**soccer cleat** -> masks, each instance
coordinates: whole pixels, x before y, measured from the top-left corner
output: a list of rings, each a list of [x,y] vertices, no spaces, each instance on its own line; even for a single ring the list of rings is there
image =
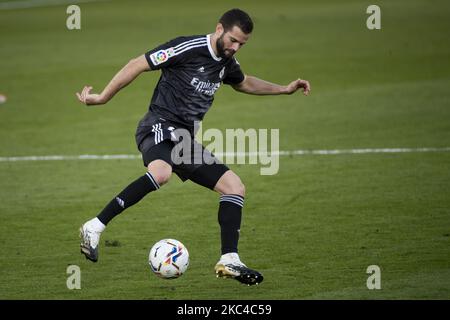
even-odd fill
[[[217,277],[228,278],[232,278],[244,284],[251,285],[257,285],[263,281],[263,275],[256,271],[249,268],[243,263],[241,262],[237,253],[229,253],[223,255],[215,267],[215,272]]]
[[[80,233],[81,243],[80,245],[81,249],[81,253],[85,254],[86,259],[96,262],[98,261],[98,247],[101,233],[97,231],[93,230],[93,229],[89,222],[86,222],[80,229]]]

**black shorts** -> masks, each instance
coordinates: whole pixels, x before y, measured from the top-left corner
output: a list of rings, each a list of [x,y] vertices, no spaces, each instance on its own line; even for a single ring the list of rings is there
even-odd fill
[[[142,155],[143,163],[146,168],[153,160],[162,160],[171,165],[173,172],[177,174],[182,181],[190,180],[198,184],[213,190],[219,179],[229,168],[218,160],[216,157],[193,138],[194,133],[191,129],[175,122],[155,116],[150,121],[146,121],[147,126],[138,126],[136,133],[136,140],[138,148]],[[187,161],[180,163],[179,159],[174,158],[175,151],[173,147],[180,148],[180,137],[177,135],[178,129],[183,129],[190,133],[190,148],[184,150],[190,151],[190,154],[179,153]]]

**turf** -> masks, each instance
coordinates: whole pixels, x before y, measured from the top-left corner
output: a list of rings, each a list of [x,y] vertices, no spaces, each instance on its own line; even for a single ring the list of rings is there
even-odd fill
[[[279,174],[261,177],[258,165],[229,165],[245,182],[247,192],[240,246],[242,260],[265,275],[265,281],[259,287],[245,287],[234,281],[216,279],[212,270],[219,257],[219,227],[217,223],[217,195],[190,182],[182,183],[175,177],[160,191],[152,194],[113,221],[102,236],[99,263],[92,264],[79,254],[78,226],[96,214],[120,189],[144,172],[141,160],[0,162],[0,299],[450,299],[450,152],[419,153],[318,155],[281,157]],[[84,107],[76,101],[75,92],[88,83],[99,91],[128,60],[175,36],[212,32],[219,15],[227,9],[238,5],[253,16],[256,28],[249,42],[237,55],[244,72],[278,83],[287,83],[299,76],[311,81],[312,96],[257,97],[240,94],[225,86],[216,94],[216,101],[204,121],[204,128],[279,128],[281,150],[321,149],[450,147],[450,42],[449,1],[378,1],[382,11],[382,30],[369,31],[366,27],[368,1],[301,1],[228,1],[224,3],[172,1],[155,5],[147,1],[115,1],[82,3],[82,30],[70,31],[65,28],[66,5],[0,11],[0,91],[8,96],[8,102],[0,105],[0,157],[40,155],[137,154],[134,139],[135,125],[146,111],[158,74],[144,74],[103,107]],[[190,250],[191,264],[186,274],[177,280],[165,281],[153,276],[147,263],[148,251],[154,242],[170,236],[183,242]],[[81,269],[81,290],[67,290],[67,265],[78,265]],[[368,290],[366,268],[374,264],[381,267],[381,290]]]

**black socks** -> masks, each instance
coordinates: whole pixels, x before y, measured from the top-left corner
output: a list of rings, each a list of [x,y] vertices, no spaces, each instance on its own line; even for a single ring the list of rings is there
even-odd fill
[[[160,186],[148,171],[144,176],[140,177],[129,185],[110,202],[102,211],[97,217],[104,225],[107,225],[115,216],[119,214],[127,208],[137,203],[146,195],[150,192],[157,190]]]
[[[233,252],[238,252],[238,246],[239,236],[242,214],[242,209],[244,202],[244,198],[239,195],[221,195],[220,200],[218,216],[218,220],[221,230],[221,248],[222,254]],[[140,201],[144,196],[153,191],[157,190],[160,186],[148,171],[144,176],[140,177],[129,185],[113,199],[110,201],[97,217],[105,226],[116,216],[126,209]]]
[[[218,219],[221,229],[221,233],[222,255],[227,253],[234,252],[238,253],[238,244],[240,228],[242,213],[242,209],[244,201],[243,197],[239,195],[222,195],[220,198],[220,202],[218,215]]]

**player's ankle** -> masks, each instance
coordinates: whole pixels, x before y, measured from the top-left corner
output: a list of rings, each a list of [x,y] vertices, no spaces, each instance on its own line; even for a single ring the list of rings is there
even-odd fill
[[[224,258],[239,257],[237,252],[227,252],[229,253],[222,254],[222,256],[220,257]]]
[[[97,217],[95,217],[87,222],[90,228],[92,228],[93,231],[100,233],[104,231],[106,227]]]

